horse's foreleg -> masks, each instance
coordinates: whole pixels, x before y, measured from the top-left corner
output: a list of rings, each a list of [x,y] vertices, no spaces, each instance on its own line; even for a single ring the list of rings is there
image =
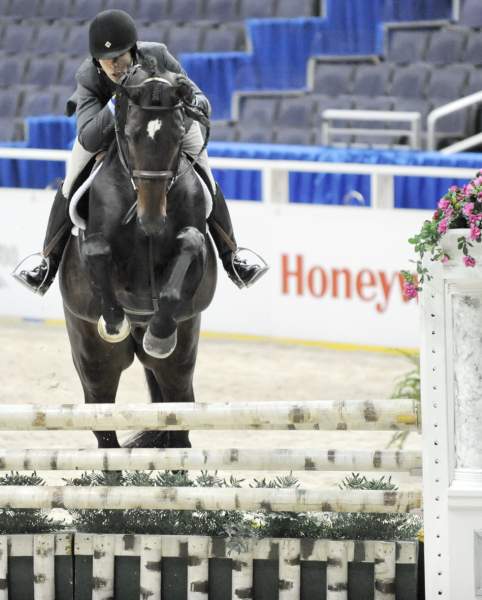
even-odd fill
[[[112,281],[112,269],[113,265],[110,245],[102,233],[95,233],[87,236],[83,246],[83,254],[87,261],[91,282],[101,299],[101,316],[98,323],[98,332],[103,339],[111,343],[117,343],[122,341],[130,334],[130,326],[122,308],[116,298]]]
[[[166,269],[167,279],[164,284],[158,298],[159,307],[150,322],[143,341],[143,347],[146,353],[156,358],[166,358],[174,351],[177,341],[177,325],[176,318],[180,305],[193,297],[200,283],[205,271],[207,254],[205,237],[199,230],[193,227],[186,227],[180,231],[177,237],[178,251]],[[186,281],[186,274],[194,262],[196,267],[191,271],[189,282]]]

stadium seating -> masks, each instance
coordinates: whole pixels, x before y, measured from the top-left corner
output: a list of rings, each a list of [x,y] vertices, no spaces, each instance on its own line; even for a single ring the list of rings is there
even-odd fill
[[[461,10],[460,23],[465,26],[474,28],[478,28],[482,27],[482,5],[479,0],[464,0]]]

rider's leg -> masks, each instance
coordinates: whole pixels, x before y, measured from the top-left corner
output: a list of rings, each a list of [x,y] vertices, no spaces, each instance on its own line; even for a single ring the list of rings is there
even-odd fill
[[[266,265],[250,264],[236,256],[237,246],[232,223],[224,195],[221,189],[214,180],[209,164],[207,151],[204,150],[197,161],[208,178],[213,198],[213,208],[208,220],[209,230],[217,248],[219,256],[228,275],[238,287],[245,287],[251,285],[269,269]],[[199,123],[193,122],[183,141],[183,150],[192,157],[196,157],[203,146],[204,141]]]
[[[93,154],[85,150],[76,139],[68,163],[64,182],[59,186],[52,205],[47,226],[40,264],[29,271],[21,271],[17,277],[34,292],[44,295],[52,283],[58,270],[65,246],[70,235],[71,223],[68,211],[68,200],[73,186],[78,176],[92,158]]]

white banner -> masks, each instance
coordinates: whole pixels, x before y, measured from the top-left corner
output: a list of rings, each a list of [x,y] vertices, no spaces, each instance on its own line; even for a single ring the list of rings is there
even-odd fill
[[[229,202],[239,245],[251,248],[263,255],[271,266],[269,273],[253,287],[247,290],[238,290],[220,268],[218,289],[214,301],[204,315],[203,330],[227,333],[238,333],[309,340],[398,347],[418,347],[418,307],[416,301],[407,302],[403,299],[400,269],[410,268],[411,250],[407,239],[419,229],[423,220],[430,217],[430,212],[409,210],[375,210],[367,208],[336,207],[305,205],[271,206],[248,202]],[[48,213],[53,196],[52,191],[2,189],[1,194],[2,211],[0,247],[0,316],[48,319],[63,318],[61,300],[56,284],[43,299],[32,294],[9,276],[19,258],[41,249]]]

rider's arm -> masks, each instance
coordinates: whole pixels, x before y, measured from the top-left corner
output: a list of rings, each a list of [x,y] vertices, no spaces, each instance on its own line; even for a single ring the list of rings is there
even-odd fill
[[[111,110],[108,105],[102,103],[92,90],[78,82],[77,91],[77,128],[79,143],[89,152],[95,152],[106,149],[115,137],[114,118]]]

